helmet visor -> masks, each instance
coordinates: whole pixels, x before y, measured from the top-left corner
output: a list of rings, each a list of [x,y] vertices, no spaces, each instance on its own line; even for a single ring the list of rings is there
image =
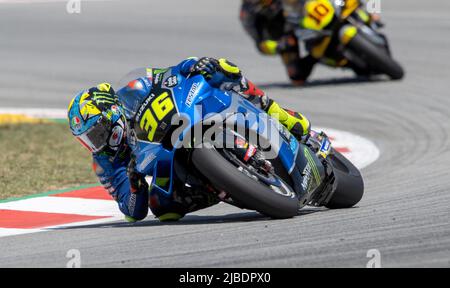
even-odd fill
[[[79,141],[87,148],[92,152],[96,153],[100,151],[107,145],[107,141],[110,133],[112,125],[110,120],[103,116],[101,116],[95,125],[81,135],[76,136]]]

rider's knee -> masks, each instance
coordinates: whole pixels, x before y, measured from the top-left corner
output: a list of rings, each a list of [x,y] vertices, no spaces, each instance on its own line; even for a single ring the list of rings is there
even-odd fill
[[[183,219],[183,215],[173,212],[169,212],[171,213],[166,213],[156,217],[162,222],[172,222],[180,220],[182,217]]]

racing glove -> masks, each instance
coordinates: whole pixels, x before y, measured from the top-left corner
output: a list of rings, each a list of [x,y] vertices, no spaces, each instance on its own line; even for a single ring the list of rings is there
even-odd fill
[[[223,58],[217,60],[213,58],[207,57],[203,57],[198,60],[191,68],[191,73],[198,73],[204,76],[208,80],[214,80],[214,82],[225,82],[227,81],[232,82],[240,79],[242,75],[240,69],[235,65],[227,60]]]
[[[130,192],[134,194],[139,193],[142,191],[148,191],[149,186],[148,185],[145,179],[145,175],[142,174],[136,171],[135,166],[136,168],[136,160],[134,156],[133,155],[127,167],[127,174],[129,179],[130,185]]]
[[[278,42],[273,40],[263,40],[265,41],[261,41],[258,45],[258,48],[261,53],[268,55],[274,55],[278,53]]]
[[[269,55],[273,55],[281,53],[288,52],[296,51],[297,43],[295,36],[291,35],[286,35],[281,38],[281,39],[277,41],[273,40],[265,40],[260,42],[258,46],[258,49],[264,54]]]

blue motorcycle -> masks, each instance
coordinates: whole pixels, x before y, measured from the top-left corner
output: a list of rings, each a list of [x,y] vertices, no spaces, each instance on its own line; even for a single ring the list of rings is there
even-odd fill
[[[247,100],[237,92],[224,87],[214,88],[200,75],[183,76],[174,68],[169,69],[151,69],[137,70],[129,75],[126,81],[140,77],[141,81],[153,81],[153,87],[147,96],[128,95],[125,87],[117,91],[130,124],[129,142],[136,156],[136,168],[139,172],[152,177],[151,188],[168,195],[174,194],[176,178],[186,187],[203,186],[218,200],[241,208],[254,210],[273,218],[288,218],[298,215],[298,210],[307,205],[320,206],[331,208],[348,208],[358,203],[363,196],[364,186],[361,174],[357,168],[341,154],[333,149],[329,139],[324,133],[311,132],[309,139],[305,143],[301,143],[281,124]],[[163,186],[158,179],[171,179]]]

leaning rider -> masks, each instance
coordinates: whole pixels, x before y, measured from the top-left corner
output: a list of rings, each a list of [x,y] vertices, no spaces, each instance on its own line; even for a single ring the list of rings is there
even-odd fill
[[[286,18],[285,5],[283,0],[242,0],[240,15],[240,20],[245,30],[251,37],[254,41],[259,52],[265,55],[280,55],[292,84],[296,86],[303,85],[311,73],[314,65],[318,61],[311,56],[307,55],[300,55],[300,51],[297,39],[294,32],[294,27],[290,24]],[[297,2],[292,0],[287,2]]]
[[[304,28],[302,23],[305,16],[305,3],[314,1],[310,0],[242,0],[240,15],[240,20],[245,30],[251,37],[254,41],[259,52],[265,55],[280,55],[285,66],[292,84],[298,86],[304,84],[311,74],[315,65],[320,60],[313,57],[313,54],[308,52],[321,42],[324,37],[320,33],[315,37],[309,38],[303,43],[299,42],[297,33],[302,30],[295,31],[299,28]],[[373,23],[379,27],[385,26],[380,20],[380,15],[368,13],[367,21]]]
[[[188,213],[214,205],[219,201],[206,191],[177,191],[170,199],[164,194],[150,189],[143,175],[137,172],[135,168],[135,161],[129,143],[129,121],[125,116],[125,112],[120,98],[109,83],[102,83],[94,87],[82,91],[74,97],[68,108],[68,116],[71,130],[74,136],[92,153],[93,161],[93,168],[103,186],[118,203],[120,211],[125,214],[127,220],[132,222],[144,219],[148,215],[148,207],[160,221],[178,220]],[[268,98],[263,91],[257,88],[255,84],[243,77],[239,68],[225,59],[217,59],[205,57],[200,59],[190,58],[183,61],[176,66],[165,69],[157,69],[161,71],[175,69],[185,76],[194,73],[200,73],[214,88],[226,84],[253,103],[278,120],[290,130],[293,135],[300,139],[308,135],[310,130],[310,123],[305,117],[298,113],[282,109],[276,102]],[[150,77],[143,77],[130,82],[126,88],[137,96],[147,96],[157,80]]]

